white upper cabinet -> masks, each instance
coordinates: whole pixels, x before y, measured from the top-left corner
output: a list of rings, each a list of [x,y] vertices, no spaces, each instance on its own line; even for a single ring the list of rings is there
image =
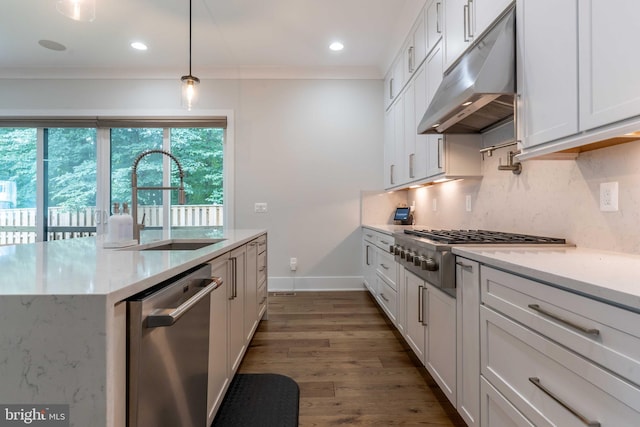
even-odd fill
[[[421,119],[428,105],[427,76],[428,71],[427,66],[423,66],[417,71],[413,81],[414,103],[413,117],[414,147],[414,155],[411,161],[412,170],[414,179],[428,176],[427,172],[428,154],[429,156],[428,136],[417,134],[417,126]]]
[[[428,54],[441,39],[444,32],[443,5],[444,0],[430,0],[427,4],[424,11],[426,26],[426,53]]]
[[[384,123],[384,175],[383,173],[384,181],[384,188],[388,188],[393,186],[393,172],[395,161],[394,121],[394,111],[390,109],[385,112]]]
[[[638,115],[640,114],[640,79],[637,74],[640,67],[640,57],[637,53],[638,37],[637,33],[638,19],[640,15],[640,2],[625,0],[581,0],[579,6],[579,30],[580,130],[587,130]]]
[[[426,88],[427,106],[431,102],[437,89],[441,82],[443,77],[443,53],[442,42],[438,42],[427,59],[426,64],[427,90]],[[424,135],[427,146],[427,169],[426,176],[432,176],[437,175],[443,172],[443,153],[444,135],[433,134],[431,135]]]
[[[577,0],[558,2],[554,0],[518,0],[516,11],[517,15],[517,69],[518,95],[518,138],[525,147],[535,145],[576,133],[578,129],[578,69],[577,46]]]
[[[445,19],[445,69],[449,68],[474,41],[487,30],[490,26],[514,0],[445,0],[445,7],[444,11]]]
[[[426,56],[426,32],[424,14],[421,13],[415,23],[405,42],[403,49],[404,61],[404,71],[405,83],[409,80],[415,71],[417,70],[424,60]]]
[[[620,136],[640,128],[640,82],[636,71],[640,66],[640,57],[632,53],[636,50],[635,19],[640,13],[640,2],[619,0],[607,2],[600,0],[575,0],[560,2],[552,0],[517,0],[518,106],[518,136],[522,149],[522,158],[529,158],[569,149],[577,150],[581,146]]]

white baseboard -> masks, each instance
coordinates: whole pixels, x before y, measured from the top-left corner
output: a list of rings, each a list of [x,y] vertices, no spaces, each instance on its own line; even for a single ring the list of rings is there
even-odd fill
[[[323,276],[319,277],[268,277],[268,292],[276,292],[309,291],[342,291],[365,290],[364,281],[362,276],[347,277],[343,276]]]

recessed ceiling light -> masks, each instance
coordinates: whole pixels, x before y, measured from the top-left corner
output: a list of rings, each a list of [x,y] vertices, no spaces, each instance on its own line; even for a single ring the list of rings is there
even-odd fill
[[[344,47],[343,43],[337,41],[332,43],[331,43],[329,47],[332,51],[340,51],[344,49]]]
[[[44,48],[56,51],[62,51],[66,50],[66,46],[51,40],[50,40],[43,39],[38,41],[38,44]]]
[[[142,42],[133,42],[129,45],[133,48],[137,50],[147,50],[148,48],[146,44]]]

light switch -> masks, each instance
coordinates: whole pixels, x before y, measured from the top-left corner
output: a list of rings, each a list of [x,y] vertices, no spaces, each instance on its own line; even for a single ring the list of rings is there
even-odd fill
[[[267,203],[265,202],[256,202],[254,205],[254,212],[257,213],[266,213],[267,211]]]

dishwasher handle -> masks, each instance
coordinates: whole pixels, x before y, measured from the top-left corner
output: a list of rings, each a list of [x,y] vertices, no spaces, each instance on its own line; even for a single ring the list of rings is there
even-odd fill
[[[183,315],[187,312],[201,300],[213,291],[222,286],[224,280],[220,277],[212,277],[209,283],[192,297],[176,308],[159,308],[152,311],[147,317],[146,327],[151,328],[169,326],[173,325]]]

